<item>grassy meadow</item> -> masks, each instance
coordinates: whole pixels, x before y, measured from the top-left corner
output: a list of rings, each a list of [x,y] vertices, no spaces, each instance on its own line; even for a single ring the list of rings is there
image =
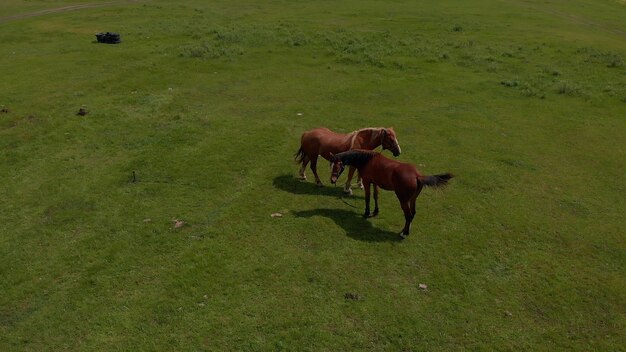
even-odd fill
[[[422,351],[624,351],[626,341],[626,2],[613,0],[278,1],[119,1],[106,6],[9,20],[9,16],[79,4],[89,1],[3,0],[0,6],[0,351],[88,351],[289,350],[328,351],[357,350]],[[403,152],[397,159],[415,164],[426,174],[453,172],[456,176],[445,190],[426,189],[417,200],[418,212],[408,239],[398,240],[405,219],[393,192],[381,192],[379,217],[363,220],[363,190],[349,197],[330,184],[327,163],[318,164],[324,187],[296,180],[298,166],[293,161],[302,131],[322,126],[346,133],[363,127],[394,126]],[[95,32],[120,32],[122,45],[95,44]]]

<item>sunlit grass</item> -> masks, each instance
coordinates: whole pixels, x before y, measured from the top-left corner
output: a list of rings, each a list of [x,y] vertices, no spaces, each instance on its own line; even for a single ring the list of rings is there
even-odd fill
[[[0,350],[494,350],[620,350],[625,320],[624,166],[626,95],[623,37],[607,29],[621,29],[617,14],[626,10],[616,2],[585,3],[590,22],[603,20],[601,28],[555,14],[566,3],[476,2],[258,2],[152,1],[24,19],[0,24],[0,111],[0,164],[0,293]],[[319,166],[324,188],[296,180],[294,157],[302,131],[321,126],[346,133],[365,126],[394,126],[403,151],[400,160],[414,163],[426,174],[452,172],[457,176],[445,190],[425,190],[417,202],[418,213],[409,239],[398,240],[404,219],[394,193],[382,192],[380,216],[362,220],[363,192],[344,198],[340,187],[329,186],[326,163]],[[123,35],[121,45],[95,44],[95,32],[114,31]],[[57,2],[29,2],[24,12],[49,7]],[[10,0],[13,14],[26,4]],[[574,1],[572,12],[582,16]]]

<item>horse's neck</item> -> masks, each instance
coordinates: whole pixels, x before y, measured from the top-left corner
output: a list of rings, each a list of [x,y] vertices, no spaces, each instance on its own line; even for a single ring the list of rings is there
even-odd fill
[[[356,149],[354,148],[372,150],[381,145],[379,137],[380,133],[380,129],[374,128],[368,128],[354,132],[354,136],[351,142],[350,149]]]
[[[342,135],[341,141],[340,150],[345,151],[352,149],[355,142],[356,132],[352,132],[352,133]]]
[[[349,151],[342,157],[342,161],[344,164],[358,168],[365,166],[375,155],[374,153],[363,152],[359,151]]]

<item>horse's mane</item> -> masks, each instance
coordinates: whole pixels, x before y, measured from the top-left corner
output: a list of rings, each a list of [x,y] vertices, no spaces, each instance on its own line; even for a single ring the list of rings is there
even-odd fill
[[[368,131],[376,131],[376,133],[372,133],[371,140],[372,143],[380,134],[380,130],[381,132],[384,128],[385,127],[372,128],[374,127],[370,127],[366,128],[362,128],[354,131],[349,134],[350,138],[350,149],[353,149],[356,138],[361,132]]]
[[[351,150],[344,152],[336,154],[334,158],[341,160],[341,162],[347,165],[353,166],[358,168],[363,166],[366,164],[378,153],[373,151],[354,149],[356,150]]]

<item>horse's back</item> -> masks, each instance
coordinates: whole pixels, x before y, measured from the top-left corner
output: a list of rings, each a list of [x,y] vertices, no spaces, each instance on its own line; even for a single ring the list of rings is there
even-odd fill
[[[317,128],[309,130],[304,132],[302,136],[302,139],[321,139],[329,137],[334,137],[340,135],[324,127],[319,127],[321,128]]]
[[[392,177],[394,168],[397,167],[398,162],[392,160],[377,152],[374,152],[374,156],[372,158],[363,168],[359,170],[362,178],[369,180],[380,187],[386,190],[392,190],[393,186]]]
[[[301,146],[308,154],[315,155],[319,154],[328,160],[330,157],[330,152],[335,154],[344,151],[342,144],[344,144],[345,135],[336,133],[327,128],[321,127],[304,132],[301,138]]]
[[[403,192],[415,190],[417,186],[417,178],[418,172],[414,165],[397,161],[389,158],[380,153],[377,152],[373,159],[368,165],[362,174],[367,173],[369,178],[380,187],[387,190],[398,190],[399,187]]]

